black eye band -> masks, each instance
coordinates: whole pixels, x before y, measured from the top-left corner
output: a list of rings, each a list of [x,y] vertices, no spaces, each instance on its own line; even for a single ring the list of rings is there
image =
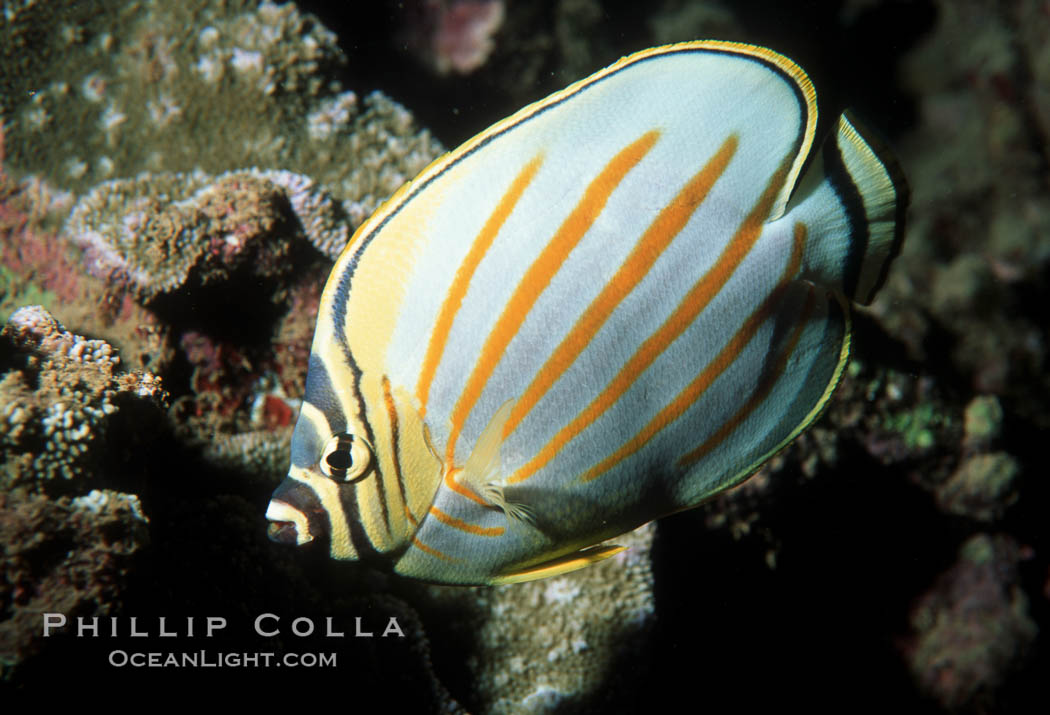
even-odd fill
[[[335,480],[343,482],[352,482],[363,478],[370,473],[372,450],[364,439],[348,433],[341,433],[332,436],[325,445],[319,461],[319,467],[323,474]]]

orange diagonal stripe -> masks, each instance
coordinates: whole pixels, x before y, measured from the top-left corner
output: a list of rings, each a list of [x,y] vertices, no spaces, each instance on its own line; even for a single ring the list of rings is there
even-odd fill
[[[729,136],[703,168],[697,172],[648,227],[620,268],[582,315],[545,363],[514,407],[504,428],[504,437],[510,435],[534,406],[581,354],[615,309],[648,273],[661,255],[684,227],[728,165],[738,145],[738,138],[735,134]]]
[[[669,403],[636,435],[613,454],[582,475],[581,481],[590,481],[605,473],[624,459],[640,450],[646,443],[667,426],[676,420],[698,400],[721,374],[733,364],[766,320],[774,314],[791,280],[796,277],[800,268],[805,245],[806,231],[805,226],[799,222],[795,227],[792,253],[777,285],[767,298],[751,314],[714,359],[702,370],[700,374]]]
[[[503,527],[482,527],[463,521],[444,512],[431,505],[429,512],[442,523],[470,534],[485,536],[498,536],[504,533]]]
[[[608,410],[673,341],[687,329],[728,281],[754,245],[781,189],[793,160],[793,155],[789,155],[781,163],[757,201],[713,266],[698,280],[673,313],[640,347],[602,392],[567,425],[563,428],[527,463],[509,478],[509,483],[517,483],[527,479],[550,462],[561,449]]]
[[[448,340],[453,322],[462,304],[470,283],[479,265],[520,198],[533,179],[542,161],[542,155],[536,155],[517,175],[483,226],[459,268],[436,320],[424,359],[416,391],[421,407],[421,416],[425,416],[430,388]]]
[[[814,307],[814,289],[811,285],[807,300],[788,345],[778,358],[773,370],[769,373],[744,405],[713,434],[698,447],[681,457],[678,461],[679,467],[688,468],[697,462],[726,439],[754,410],[768,395],[784,371],[788,359],[795,350]]]
[[[641,160],[657,141],[660,132],[652,129],[618,153],[588,186],[583,196],[524,275],[485,342],[474,369],[453,410],[445,458],[447,470],[454,462],[456,443],[466,421],[506,348],[520,328],[528,313],[564,262],[602,211],[609,197],[630,170]]]
[[[468,487],[460,483],[457,478],[459,474],[463,471],[462,468],[451,467],[445,470],[443,481],[446,487],[452,491],[482,506],[488,507],[492,505]]]
[[[412,539],[412,544],[424,552],[439,559],[449,561],[455,560],[449,556],[438,550],[423,544],[417,537],[413,536]]]

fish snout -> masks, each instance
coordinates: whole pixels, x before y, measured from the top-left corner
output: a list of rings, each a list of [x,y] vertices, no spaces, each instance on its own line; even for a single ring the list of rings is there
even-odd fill
[[[308,519],[302,511],[285,502],[275,499],[271,499],[265,516],[270,522],[267,529],[267,535],[270,540],[280,544],[301,546],[313,540],[313,536],[310,532]]]

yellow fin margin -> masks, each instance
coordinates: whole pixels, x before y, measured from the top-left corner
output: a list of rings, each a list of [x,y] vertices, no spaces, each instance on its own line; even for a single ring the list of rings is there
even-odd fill
[[[489,583],[496,585],[519,583],[551,577],[575,571],[609,558],[625,550],[627,546],[617,545],[595,545],[570,554],[517,571],[494,577]]]

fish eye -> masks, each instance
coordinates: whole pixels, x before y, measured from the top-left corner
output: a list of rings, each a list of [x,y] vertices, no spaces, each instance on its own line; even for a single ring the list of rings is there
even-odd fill
[[[371,461],[372,451],[366,440],[348,433],[334,434],[327,442],[322,452],[319,462],[319,467],[323,474],[335,480],[346,482],[352,482],[367,475]]]

